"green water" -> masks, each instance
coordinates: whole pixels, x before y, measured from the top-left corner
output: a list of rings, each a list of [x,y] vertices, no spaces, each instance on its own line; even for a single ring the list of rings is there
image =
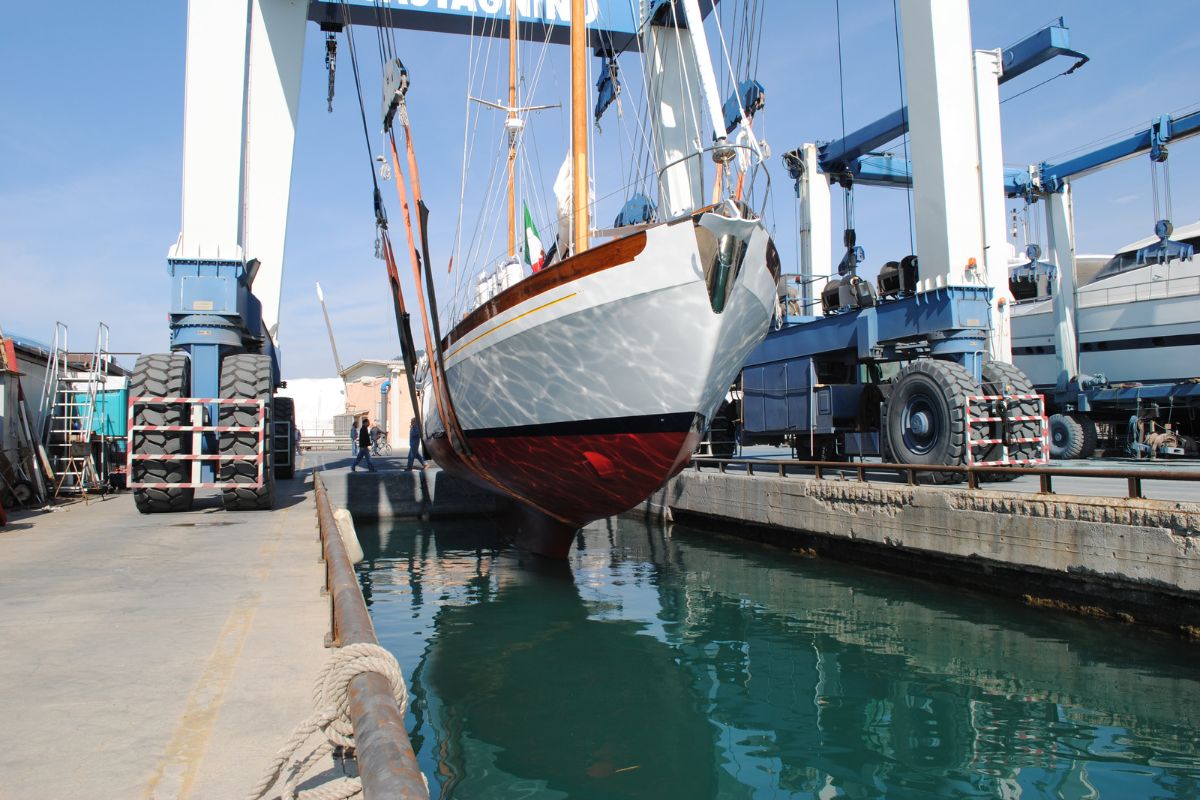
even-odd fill
[[[983,595],[787,553],[735,539],[621,519],[588,527],[567,564],[550,564],[496,545],[488,524],[475,521],[359,527],[368,560],[360,572],[381,642],[399,657],[413,694],[407,725],[435,798],[960,798],[1200,798],[1200,646],[1116,624],[1091,622]]]

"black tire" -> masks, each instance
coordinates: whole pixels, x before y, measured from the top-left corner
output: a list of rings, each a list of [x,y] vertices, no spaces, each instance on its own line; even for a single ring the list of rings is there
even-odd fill
[[[1077,459],[1082,455],[1084,446],[1084,428],[1072,415],[1054,414],[1049,419],[1050,457],[1057,460],[1070,460]]]
[[[142,355],[137,360],[130,384],[130,396],[188,397],[190,387],[190,364],[186,353]],[[142,513],[158,513],[190,510],[194,496],[194,488],[141,488],[134,491],[135,506]],[[134,431],[132,438],[133,454],[191,454],[192,433],[188,432]],[[131,482],[185,483],[191,475],[190,462],[147,459],[133,461]],[[139,405],[135,408],[134,425],[186,425],[190,423],[190,407],[184,404]]]
[[[225,356],[221,365],[220,397],[225,398],[260,398],[266,400],[267,432],[271,431],[273,378],[270,357],[251,353]],[[226,510],[269,510],[274,506],[275,484],[270,435],[266,435],[264,441],[262,486],[257,487],[250,485],[223,489],[223,505]],[[259,435],[255,432],[221,432],[219,440],[219,452],[223,455],[252,455],[257,453]],[[220,481],[254,485],[257,481],[258,467],[254,460],[220,462]],[[259,422],[258,409],[254,406],[222,405],[219,417],[221,426],[257,426]]]
[[[1011,363],[987,360],[982,367],[982,378],[981,393],[985,395],[1001,395],[1034,394],[1034,388],[1030,379],[1018,368]],[[1039,422],[1030,421],[1013,423],[1011,431],[1013,438],[1037,438],[1041,430]],[[1017,459],[1028,459],[1041,457],[1041,445],[1037,443],[1022,443],[1010,448],[1010,457]],[[1039,412],[1039,404],[1034,400],[1025,400],[1013,405],[1010,410],[1013,415],[1032,416]],[[1003,445],[994,445],[982,452],[977,460],[984,461],[998,460],[1002,457]],[[984,480],[1003,482],[1015,480],[1019,475],[1009,473],[989,473],[983,476]],[[982,438],[999,438],[999,426],[990,425],[980,431]]]
[[[966,369],[955,363],[930,359],[921,359],[911,363],[903,369],[893,382],[893,388],[883,410],[885,429],[883,436],[889,458],[903,464],[959,466],[965,464],[967,449],[967,396],[980,393],[978,387]],[[964,473],[930,472],[922,478],[934,483],[949,483],[963,481]]]
[[[735,430],[735,423],[733,417],[733,408],[726,400],[721,405],[710,426],[708,436],[712,455],[717,458],[728,459],[733,457],[736,451]]]
[[[1084,459],[1091,459],[1098,446],[1098,433],[1096,424],[1088,415],[1078,412],[1074,412],[1069,415],[1080,425],[1082,432],[1082,447],[1080,457]]]
[[[293,398],[276,396],[274,400],[273,409],[274,416],[272,430],[276,437],[272,444],[275,457],[275,478],[280,479],[290,479],[294,477],[296,457],[295,434],[295,421],[294,402]],[[276,433],[274,423],[287,421],[286,430]]]
[[[37,494],[34,484],[28,480],[20,479],[10,486],[11,492],[16,503],[22,506],[29,506],[36,500]]]

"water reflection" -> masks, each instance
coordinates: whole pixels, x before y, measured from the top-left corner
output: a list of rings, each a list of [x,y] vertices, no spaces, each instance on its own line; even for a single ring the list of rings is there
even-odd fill
[[[493,547],[495,539],[476,522],[360,529],[371,563],[365,574],[379,635],[410,675],[414,701],[409,722],[423,767],[442,797],[891,797],[1197,797],[1200,791],[1196,714],[1200,685],[1194,646],[1128,628],[1063,617],[984,596],[819,561],[808,561],[735,540],[625,521],[594,524],[582,533],[569,565],[552,565]]]

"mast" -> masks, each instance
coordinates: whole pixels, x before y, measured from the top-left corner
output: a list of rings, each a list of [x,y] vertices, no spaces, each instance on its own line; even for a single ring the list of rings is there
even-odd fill
[[[511,259],[516,256],[516,239],[515,235],[516,213],[515,163],[518,122],[516,107],[516,76],[517,28],[519,13],[516,0],[509,1],[509,81],[507,129],[509,138],[508,167],[508,254]]]
[[[585,55],[586,41],[585,0],[572,0],[571,11],[571,96],[573,188],[573,254],[577,255],[588,248],[589,215],[588,202],[587,115],[587,81]]]

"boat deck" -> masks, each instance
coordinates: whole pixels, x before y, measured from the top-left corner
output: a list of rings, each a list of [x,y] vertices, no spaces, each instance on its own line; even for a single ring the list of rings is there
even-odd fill
[[[0,756],[5,798],[232,798],[246,795],[295,725],[311,714],[311,686],[326,658],[323,639],[329,628],[329,603],[319,592],[324,580],[310,472],[304,468],[294,480],[279,483],[279,507],[271,512],[225,513],[216,494],[199,498],[190,514],[139,515],[129,493],[72,504],[54,513],[19,512],[0,533],[0,628],[6,656],[0,663],[0,708],[4,708],[8,733]]]

